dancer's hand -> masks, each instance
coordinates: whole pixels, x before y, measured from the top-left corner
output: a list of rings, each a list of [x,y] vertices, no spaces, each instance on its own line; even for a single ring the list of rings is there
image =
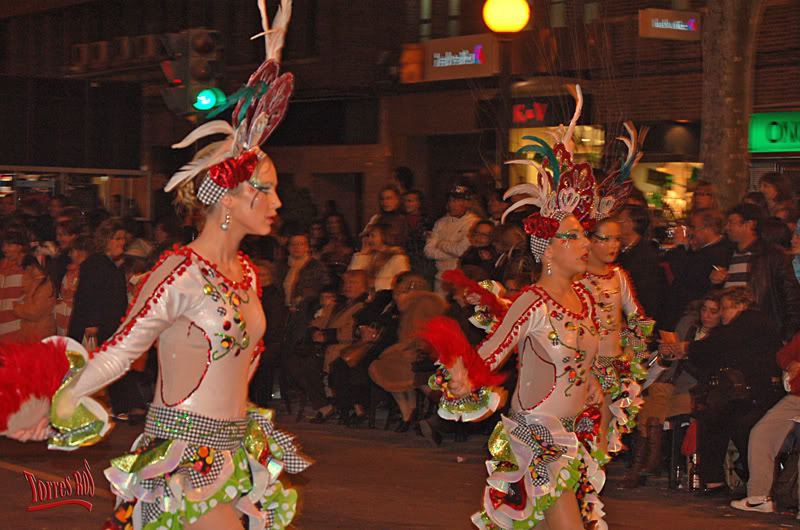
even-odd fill
[[[453,366],[447,368],[451,378],[447,383],[447,390],[456,398],[462,398],[469,395],[472,390],[468,377],[468,373],[461,358],[459,358]]]
[[[603,403],[604,395],[601,383],[599,381],[595,375],[590,374],[587,380],[587,387],[584,406],[589,407],[600,407]]]
[[[28,429],[22,429],[7,435],[10,438],[15,439],[21,442],[45,440],[54,434],[54,432],[49,423],[49,419],[46,415],[35,425]]]
[[[72,388],[66,388],[61,391],[55,411],[57,416],[62,419],[68,419],[73,415],[77,404],[76,403],[72,392]]]

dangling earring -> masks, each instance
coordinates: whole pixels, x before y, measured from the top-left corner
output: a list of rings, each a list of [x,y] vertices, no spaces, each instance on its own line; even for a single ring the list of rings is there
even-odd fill
[[[548,262],[547,265],[547,270],[546,272],[549,277],[552,274],[550,262]]]
[[[225,220],[220,226],[220,227],[223,231],[227,231],[229,229],[230,221],[230,213],[226,211]]]

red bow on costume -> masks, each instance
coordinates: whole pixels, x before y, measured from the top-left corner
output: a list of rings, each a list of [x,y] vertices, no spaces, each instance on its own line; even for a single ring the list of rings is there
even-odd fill
[[[243,182],[249,180],[259,160],[257,153],[248,151],[235,158],[231,157],[224,160],[224,161],[209,168],[208,175],[218,186],[229,189],[233,189]]]
[[[581,443],[588,448],[588,442],[592,441],[599,434],[601,413],[599,409],[595,407],[590,408],[586,409],[577,416],[574,422],[575,430],[575,434]],[[592,430],[585,430],[585,424],[581,426],[581,420],[585,418],[588,419],[592,422]]]
[[[557,231],[560,221],[548,217],[544,217],[538,212],[527,217],[523,221],[526,233],[534,236],[540,239],[548,240],[554,236]]]

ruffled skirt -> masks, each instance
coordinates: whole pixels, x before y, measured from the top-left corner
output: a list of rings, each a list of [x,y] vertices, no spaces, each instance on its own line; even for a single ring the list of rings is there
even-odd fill
[[[605,395],[610,396],[611,400],[609,407],[611,417],[608,427],[608,452],[617,453],[625,448],[621,440],[622,435],[632,432],[636,424],[635,419],[643,403],[641,382],[646,378],[647,373],[638,360],[627,361],[616,357],[608,357],[598,356],[592,371],[600,381]]]
[[[544,519],[544,512],[551,507],[564,492],[574,493],[578,500],[584,525],[600,530],[607,529],[598,493],[605,483],[605,474],[601,467],[608,461],[607,456],[590,443],[599,428],[599,411],[590,408],[575,418],[559,418],[533,411],[512,413],[499,422],[489,440],[489,449],[493,458],[486,462],[489,475],[483,501],[484,510],[473,515],[472,520],[477,527],[484,529],[532,528]]]
[[[292,438],[274,427],[272,410],[249,408],[247,417],[233,420],[218,420],[187,412],[160,407],[150,407],[144,432],[134,443],[129,453],[113,459],[105,473],[117,498],[115,512],[104,528],[167,529],[175,530],[194,522],[219,504],[230,503],[249,519],[248,529],[284,528],[290,524],[296,512],[297,491],[283,486],[278,477],[283,470],[293,473],[301,473],[311,462],[300,454]]]

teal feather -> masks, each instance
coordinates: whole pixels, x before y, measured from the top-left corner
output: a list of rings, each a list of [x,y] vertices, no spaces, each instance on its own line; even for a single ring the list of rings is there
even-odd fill
[[[557,186],[559,181],[561,170],[560,165],[551,146],[544,140],[535,136],[524,136],[523,139],[535,142],[540,145],[529,145],[521,147],[517,152],[517,154],[522,154],[526,152],[532,151],[540,154],[548,160],[551,169],[553,173],[554,181],[554,186]]]
[[[230,96],[226,98],[226,102],[222,105],[216,108],[206,116],[206,120],[217,116],[225,110],[237,104],[240,100],[245,99],[246,101],[240,110],[238,120],[242,120],[251,104],[267,91],[268,86],[263,81],[254,86],[244,86]]]

